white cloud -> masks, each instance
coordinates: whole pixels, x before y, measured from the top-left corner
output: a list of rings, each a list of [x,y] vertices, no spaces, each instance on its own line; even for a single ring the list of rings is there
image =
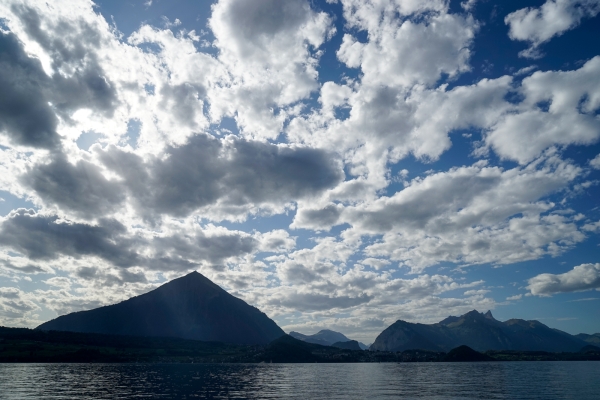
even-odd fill
[[[595,169],[600,169],[600,154],[593,158],[595,159],[590,160],[589,164]]]
[[[409,87],[417,83],[428,85],[434,84],[444,72],[451,77],[469,70],[470,45],[478,26],[472,18],[446,12],[443,2],[432,1],[421,4],[417,2],[390,2],[385,6],[381,6],[384,2],[371,2],[359,5],[349,1],[344,1],[345,17],[351,25],[359,26],[369,31],[369,42],[360,44],[351,34],[345,34],[340,48],[337,53],[339,59],[351,67],[360,67],[364,75],[362,79],[363,84]],[[399,22],[395,17],[394,11],[407,15],[427,10],[418,23],[407,19]]]
[[[220,50],[219,58],[227,67],[231,75],[231,82],[212,95],[211,112],[213,119],[218,120],[223,116],[234,116],[242,132],[252,137],[275,139],[281,132],[286,115],[282,109],[276,114],[275,109],[287,106],[306,97],[318,87],[316,66],[319,55],[317,50],[334,31],[331,19],[326,13],[317,13],[312,10],[309,2],[303,0],[250,2],[237,0],[222,0],[213,6],[213,14],[208,22],[216,38],[215,44]]]
[[[366,247],[365,253],[374,257],[388,257],[410,267],[415,272],[444,261],[469,264],[490,263],[504,264],[539,258],[545,254],[557,255],[584,239],[585,235],[578,228],[574,217],[548,213],[555,205],[542,199],[556,191],[566,188],[580,173],[580,169],[555,157],[551,157],[545,161],[541,160],[524,168],[517,168],[505,171],[496,167],[489,167],[481,164],[453,169],[413,180],[408,186],[391,197],[382,197],[375,201],[344,209],[338,223],[348,222],[357,233],[374,235],[383,234],[383,239]]]
[[[522,57],[537,58],[541,56],[538,46],[556,36],[560,36],[565,32],[574,28],[579,25],[582,19],[594,17],[600,12],[600,1],[596,0],[548,0],[540,7],[530,7],[521,9],[507,15],[504,21],[509,27],[509,35],[511,39],[516,40],[527,41],[531,44],[530,48],[520,53]]]
[[[466,11],[470,11],[474,9],[478,1],[479,0],[467,0],[461,2],[461,7]]]
[[[514,111],[505,114],[490,126],[490,131],[485,138],[486,144],[502,157],[525,163],[536,157],[545,149],[553,145],[590,144],[597,142],[600,138],[600,119],[595,114],[600,107],[600,57],[594,57],[577,70],[571,71],[539,71],[524,79],[519,91],[524,97],[523,101],[515,107]]]
[[[547,273],[538,275],[528,280],[529,285],[527,287],[533,295],[542,296],[548,296],[560,293],[576,292],[596,289],[600,290],[600,264],[582,264],[563,274],[553,274]]]

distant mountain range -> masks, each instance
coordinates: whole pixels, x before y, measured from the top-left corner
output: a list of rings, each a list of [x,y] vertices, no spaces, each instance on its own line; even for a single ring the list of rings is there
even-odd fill
[[[331,347],[334,347],[342,349],[353,350],[364,350],[366,349],[362,346],[366,347],[365,345],[355,340],[351,340],[349,341],[337,342],[332,344]]]
[[[446,352],[461,345],[466,345],[478,351],[499,350],[564,352],[579,352],[584,346],[594,343],[585,341],[583,337],[577,337],[556,329],[552,329],[537,321],[527,321],[519,319],[513,319],[503,322],[496,320],[489,311],[484,314],[474,310],[459,317],[449,317],[438,323],[432,324],[425,324],[411,323],[399,320],[383,331],[371,346],[369,350],[392,351],[402,351],[412,349],[420,349],[432,351],[442,351]],[[589,336],[596,337],[596,335],[584,335]]]
[[[327,346],[331,346],[337,343],[344,343],[353,341],[342,334],[342,333],[330,330],[325,329],[318,332],[318,333],[311,335],[306,335],[298,332],[292,331],[288,334],[291,336],[299,340],[309,343],[317,344]],[[360,342],[356,342],[362,351],[368,349],[368,346]]]
[[[600,346],[600,333],[596,333],[591,335],[589,334],[588,334],[581,333],[574,336],[592,345],[599,346]]]
[[[264,345],[284,336],[285,332],[272,320],[258,309],[231,295],[198,272],[194,272],[169,282],[152,291],[117,304],[88,311],[77,312],[62,316],[41,325],[37,329],[44,331],[58,331],[151,337],[167,337],[219,342],[241,345]],[[341,333],[329,330],[322,330],[312,336],[290,331],[290,336],[305,343],[334,347],[346,350],[370,349],[375,351],[400,352],[410,350],[426,350],[432,352],[446,352],[464,345],[480,352],[501,350],[514,351],[579,352],[586,346],[595,351],[600,345],[600,333],[572,335],[549,327],[539,322],[514,319],[503,322],[496,320],[489,311],[484,314],[474,310],[459,317],[452,316],[434,324],[411,323],[399,320],[381,332],[371,346],[352,340]],[[286,339],[281,339],[286,343],[293,343]]]
[[[198,272],[193,272],[185,276],[169,282],[152,291],[117,304],[86,311],[71,313],[42,324],[36,329],[77,332],[155,337],[172,337],[205,341],[215,341],[238,344],[266,344],[286,334],[276,323],[258,309],[231,295]]]

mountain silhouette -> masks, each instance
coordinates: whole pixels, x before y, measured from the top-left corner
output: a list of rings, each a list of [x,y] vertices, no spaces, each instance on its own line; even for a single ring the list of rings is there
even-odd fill
[[[527,321],[519,319],[513,319],[503,322],[496,320],[489,310],[485,315],[474,310],[459,317],[451,316],[436,324],[425,324],[411,323],[400,320],[391,325],[380,334],[371,346],[369,350],[392,351],[402,351],[412,349],[419,349],[446,352],[462,345],[468,346],[476,351],[501,350],[540,351],[557,352],[577,352],[588,343],[578,338],[560,330],[550,328],[537,321]]]
[[[342,349],[353,350],[363,350],[359,344],[360,343],[355,340],[351,340],[349,341],[341,342],[337,342],[332,344],[331,347],[334,347]]]
[[[343,335],[342,333],[326,329],[324,329],[315,334],[311,335],[306,335],[298,332],[292,331],[288,334],[296,339],[309,343],[317,344],[327,346],[331,346],[335,343],[342,342],[348,342],[352,340]],[[358,342],[360,349],[364,350],[368,348],[364,343]]]
[[[596,346],[600,346],[600,333],[590,334],[592,335],[588,334],[581,333],[574,336],[588,343]]]
[[[494,359],[484,354],[480,353],[465,345],[462,345],[458,347],[451,350],[444,356],[443,361],[450,362],[467,362],[490,361],[495,361]]]
[[[217,341],[238,344],[266,344],[284,335],[283,330],[272,320],[258,309],[231,295],[198,272],[193,272],[185,276],[171,281],[147,293],[127,300],[117,304],[86,311],[77,312],[62,316],[40,325],[37,329],[47,330],[156,337],[173,337],[206,341]]]

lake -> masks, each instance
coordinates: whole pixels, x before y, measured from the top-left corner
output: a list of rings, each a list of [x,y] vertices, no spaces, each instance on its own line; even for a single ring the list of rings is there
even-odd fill
[[[494,362],[472,363],[397,363],[343,364],[0,364],[0,399],[161,399],[181,398],[320,399],[380,399],[403,398],[460,399],[600,399],[600,362]]]

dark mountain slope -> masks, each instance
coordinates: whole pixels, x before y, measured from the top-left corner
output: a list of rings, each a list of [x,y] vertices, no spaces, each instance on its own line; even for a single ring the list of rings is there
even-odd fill
[[[315,334],[311,335],[307,335],[297,332],[293,331],[288,334],[297,339],[310,343],[317,344],[325,346],[331,346],[335,343],[340,342],[347,342],[352,340],[341,333],[335,331],[324,329]],[[361,349],[366,349],[369,347],[358,341],[358,343]]]
[[[443,361],[450,362],[467,362],[490,361],[495,361],[494,359],[485,354],[480,353],[476,351],[465,345],[463,345],[449,351],[443,359]]]
[[[41,325],[36,329],[138,336],[170,337],[241,344],[265,344],[286,334],[274,322],[258,309],[231,295],[199,273],[194,272],[169,282],[150,292],[116,304],[92,310],[73,313],[59,317]]]
[[[600,333],[590,334],[592,335],[588,334],[581,333],[574,336],[590,344],[598,346],[600,345]]]
[[[370,348],[371,350],[390,351],[402,351],[410,349],[420,349],[434,351],[447,351],[462,345],[466,345],[477,351],[502,350],[565,352],[577,352],[587,343],[578,338],[556,329],[552,329],[537,321],[527,321],[515,319],[504,322],[495,320],[489,310],[485,315],[474,310],[459,317],[449,317],[436,324],[419,324],[397,321],[381,333]]]
[[[351,341],[337,342],[332,344],[331,347],[335,347],[340,349],[344,349],[351,350],[359,351],[363,350],[360,346],[358,342],[355,340],[349,340]]]

